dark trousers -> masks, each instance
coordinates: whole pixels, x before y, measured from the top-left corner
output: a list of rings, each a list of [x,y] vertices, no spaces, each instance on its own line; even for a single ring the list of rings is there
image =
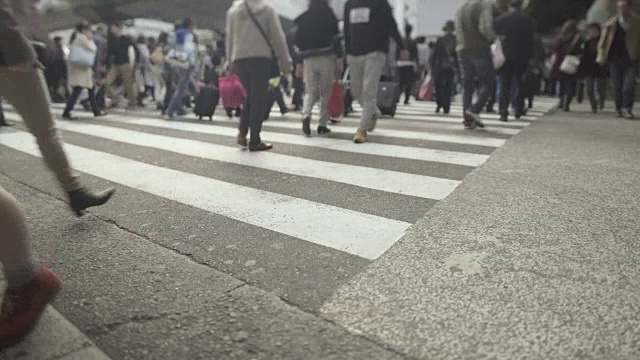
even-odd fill
[[[616,108],[617,112],[623,109],[632,110],[634,104],[635,88],[635,82],[638,71],[638,62],[612,62],[610,66],[610,73],[612,81],[613,93]]]
[[[265,109],[268,105],[267,100],[269,88],[269,79],[271,71],[272,59],[264,58],[248,58],[239,60],[235,62],[237,73],[247,93],[247,99],[243,107],[241,119],[239,127],[240,131],[245,132],[250,131],[250,146],[257,146],[262,143],[260,135],[264,118],[264,113]]]
[[[404,66],[399,68],[400,83],[400,87],[401,91],[405,93],[405,103],[408,103],[412,92],[415,80],[415,69],[411,66]]]
[[[493,85],[495,80],[495,72],[493,66],[491,55],[489,49],[485,51],[472,51],[460,53],[463,84],[464,88],[463,103],[464,112],[469,111],[475,114],[479,114],[485,106],[491,96],[492,91],[494,91]],[[479,88],[476,103],[472,103],[477,80],[479,84]]]
[[[595,111],[604,107],[606,97],[607,83],[607,79],[603,77],[594,76],[590,76],[585,78],[584,83],[585,81],[586,92],[593,110]]]
[[[73,109],[77,102],[80,95],[85,88],[76,86],[77,87],[73,87],[71,94],[67,102],[64,112],[65,115],[69,115]],[[96,101],[95,93],[93,88],[87,88],[89,95],[89,101],[94,115],[98,115],[100,111],[99,107],[97,106]]]
[[[523,70],[510,68],[505,67],[498,72],[498,77],[500,84],[500,102],[499,109],[501,116],[507,116],[509,113],[509,108],[510,104],[514,104],[515,115],[518,117],[522,115],[524,111],[524,92],[522,88]]]
[[[491,84],[490,95],[490,96],[487,102],[486,107],[487,112],[492,112],[494,111],[494,107],[497,101],[498,83],[497,79],[493,79]]]
[[[568,110],[571,103],[575,95],[576,91],[577,83],[577,79],[575,75],[561,74],[559,76],[560,87],[559,85],[559,97],[561,102],[561,106]]]
[[[440,70],[436,75],[434,81],[437,108],[442,108],[445,113],[449,113],[453,95],[454,87],[455,73],[451,68],[446,70]]]
[[[294,73],[293,80],[293,84],[294,92],[292,101],[292,105],[297,109],[301,109],[303,107],[304,89],[304,82],[302,78],[297,78]]]

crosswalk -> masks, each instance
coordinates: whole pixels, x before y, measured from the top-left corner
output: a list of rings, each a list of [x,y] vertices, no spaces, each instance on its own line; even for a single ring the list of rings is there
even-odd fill
[[[228,119],[220,109],[212,121],[198,121],[190,117],[175,121],[165,121],[155,112],[141,110],[131,113],[115,110],[105,118],[93,119],[88,112],[75,111],[82,119],[74,121],[58,120],[58,126],[67,141],[66,149],[76,170],[140,192],[153,195],[262,229],[370,261],[380,257],[403,236],[410,226],[434,205],[454,191],[466,175],[488,160],[492,152],[555,107],[553,99],[538,99],[534,108],[520,120],[502,123],[495,114],[483,116],[487,125],[485,130],[464,131],[461,122],[461,105],[455,102],[449,115],[436,115],[434,103],[417,103],[399,108],[395,118],[383,118],[367,144],[356,145],[350,140],[358,124],[357,113],[332,126],[331,135],[306,137],[301,134],[299,114],[280,115],[275,109],[263,128],[262,139],[275,144],[274,152],[249,153],[234,146],[238,119]],[[0,146],[39,158],[40,152],[18,116],[8,108],[6,118],[20,123],[15,129],[0,129]],[[330,196],[305,195],[323,188]],[[163,160],[159,163],[135,154],[139,152]],[[63,107],[55,103],[52,107],[55,115],[61,115]],[[210,165],[212,172],[195,171]]]

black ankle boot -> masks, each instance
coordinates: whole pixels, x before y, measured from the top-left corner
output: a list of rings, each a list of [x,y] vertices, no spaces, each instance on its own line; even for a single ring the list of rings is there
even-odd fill
[[[106,204],[108,202],[115,192],[115,188],[110,188],[98,194],[91,193],[89,190],[82,188],[74,191],[68,192],[70,206],[74,212],[78,217],[82,216],[84,212],[87,208],[99,206]]]

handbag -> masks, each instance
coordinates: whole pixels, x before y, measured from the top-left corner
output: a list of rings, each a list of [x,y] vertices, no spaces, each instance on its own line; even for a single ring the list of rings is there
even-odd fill
[[[504,53],[504,50],[502,42],[500,39],[496,39],[492,45],[491,44],[491,49],[493,65],[494,69],[498,70],[503,67],[506,62],[506,57]]]
[[[150,57],[151,62],[155,65],[159,65],[163,63],[164,63],[165,59],[164,53],[162,47],[157,47],[153,52]]]
[[[180,50],[176,49],[172,49],[166,54],[165,61],[169,64],[176,67],[184,69],[189,69],[190,67],[189,58],[189,54],[185,51]]]
[[[432,96],[434,84],[434,80],[432,76],[428,75],[425,79],[421,86],[419,94],[419,99],[423,101],[430,101],[432,100]]]
[[[576,55],[566,54],[561,64],[559,70],[563,73],[569,75],[575,75],[578,71],[578,69],[581,63],[581,58]],[[569,54],[573,50],[579,39],[579,35],[576,35],[570,46],[568,50]]]
[[[245,6],[250,17],[255,25],[258,29],[264,39],[267,43],[271,52],[272,64],[270,75],[270,78],[280,77],[283,74],[278,63],[278,59],[274,48],[265,31],[259,23],[247,2],[245,0]]]
[[[236,74],[231,74],[228,76],[219,78],[219,90],[222,103],[224,108],[236,108],[240,107],[244,104],[247,99],[247,95],[246,91],[243,86],[241,81]]]
[[[78,45],[71,47],[69,55],[68,62],[73,65],[78,66],[90,68],[94,66],[96,55],[97,53]]]

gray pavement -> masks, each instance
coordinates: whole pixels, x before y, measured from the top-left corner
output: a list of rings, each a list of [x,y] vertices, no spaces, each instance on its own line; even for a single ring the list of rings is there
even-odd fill
[[[97,121],[86,117],[77,122],[59,122],[70,154],[83,179],[92,189],[115,183],[119,192],[113,202],[79,221],[64,209],[60,190],[22,135],[23,125],[0,133],[0,183],[24,202],[39,255],[64,279],[65,291],[53,306],[112,359],[245,359],[558,358],[634,359],[639,357],[638,268],[637,227],[638,123],[584,113],[541,117],[553,104],[545,99],[524,120],[498,124],[491,115],[488,131],[463,131],[457,116],[434,115],[430,103],[401,108],[396,119],[384,119],[368,145],[353,148],[348,140],[354,119],[346,119],[328,139],[301,137],[298,116],[274,117],[265,126],[265,140],[274,139],[277,156],[259,157],[233,150],[235,122],[217,116],[212,124],[190,121],[164,122],[151,112],[116,113]],[[444,200],[429,196],[446,181],[457,190]],[[377,235],[366,228],[377,223],[409,230],[404,238],[382,227]],[[380,255],[357,255],[369,246],[380,249]],[[277,215],[279,207],[300,210],[290,216]],[[250,210],[242,205],[253,200],[260,211]],[[357,174],[376,174],[373,183]],[[333,170],[325,175],[315,169]]]
[[[470,175],[454,194],[434,207],[425,218],[417,223],[403,240],[346,285],[321,310],[322,315],[355,333],[384,344],[409,357],[429,359],[640,359],[640,245],[640,226],[638,220],[640,213],[640,122],[588,114],[584,107],[580,113],[559,114],[541,119],[496,152],[484,166]]]

